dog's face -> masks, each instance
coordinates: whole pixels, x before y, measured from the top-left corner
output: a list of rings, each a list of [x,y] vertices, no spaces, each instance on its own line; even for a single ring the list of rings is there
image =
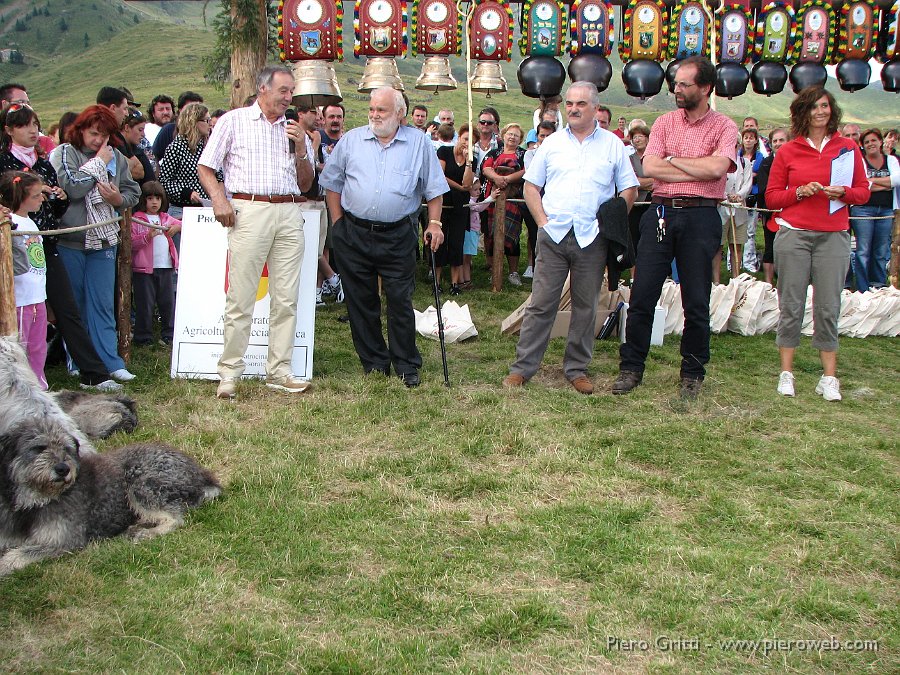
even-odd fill
[[[23,510],[43,506],[57,498],[75,482],[79,468],[79,442],[59,425],[45,419],[26,423],[0,438],[0,484],[11,500],[14,510]]]

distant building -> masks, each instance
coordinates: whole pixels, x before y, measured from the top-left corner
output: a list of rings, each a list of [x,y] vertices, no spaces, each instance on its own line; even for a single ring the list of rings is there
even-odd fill
[[[8,63],[19,64],[24,63],[24,56],[18,49],[12,48],[6,48],[4,49],[0,49],[0,63]]]

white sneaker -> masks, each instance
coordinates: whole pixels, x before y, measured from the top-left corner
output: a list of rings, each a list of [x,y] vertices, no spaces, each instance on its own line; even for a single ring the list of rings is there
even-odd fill
[[[104,393],[116,393],[124,390],[124,386],[121,384],[111,379],[109,379],[94,385],[81,383],[80,388],[85,390],[98,391]]]
[[[522,276],[525,278],[533,278],[534,275],[533,270],[533,266],[529,265],[526,269]]]
[[[235,398],[236,384],[236,378],[230,377],[219,378],[221,379],[217,387],[216,396],[219,399],[224,399],[229,400]]]
[[[789,371],[782,371],[779,377],[779,380],[777,388],[777,392],[782,396],[793,397],[795,396],[794,383],[794,375]]]
[[[520,276],[517,272],[511,272],[508,277],[509,282],[514,286],[521,286],[522,284]]]
[[[136,376],[123,367],[122,369],[118,369],[110,373],[110,376],[115,380],[119,382],[129,382],[135,379]]]
[[[323,288],[316,288],[316,300],[315,304],[316,308],[322,307],[326,304],[323,299]]]
[[[816,387],[815,392],[823,396],[824,400],[829,401],[841,401],[842,397],[839,390],[840,385],[839,381],[836,377],[823,375],[820,379]]]
[[[343,303],[345,298],[344,290],[343,289],[340,276],[336,273],[332,278],[323,282],[323,292],[327,283],[328,294],[335,295],[335,303]]]

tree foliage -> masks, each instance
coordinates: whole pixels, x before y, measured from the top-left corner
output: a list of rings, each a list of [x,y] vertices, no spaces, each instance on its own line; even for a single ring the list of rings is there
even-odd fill
[[[267,23],[263,27],[258,20],[256,9],[260,0],[219,0],[219,11],[210,22],[217,36],[213,52],[203,59],[205,79],[222,87],[231,78],[230,67],[232,53],[237,49],[262,42],[266,43],[268,53],[272,56],[278,56],[276,19],[277,13],[276,3],[271,0],[263,0],[266,4]],[[236,9],[235,14],[245,18],[238,27],[232,18],[232,8]],[[205,0],[204,13],[210,1]]]

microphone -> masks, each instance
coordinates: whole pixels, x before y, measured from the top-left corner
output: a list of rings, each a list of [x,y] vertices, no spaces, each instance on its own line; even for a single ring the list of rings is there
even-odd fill
[[[285,112],[285,118],[290,121],[299,122],[299,116],[295,108],[288,108]],[[293,155],[296,153],[295,142],[289,138],[289,153]]]

